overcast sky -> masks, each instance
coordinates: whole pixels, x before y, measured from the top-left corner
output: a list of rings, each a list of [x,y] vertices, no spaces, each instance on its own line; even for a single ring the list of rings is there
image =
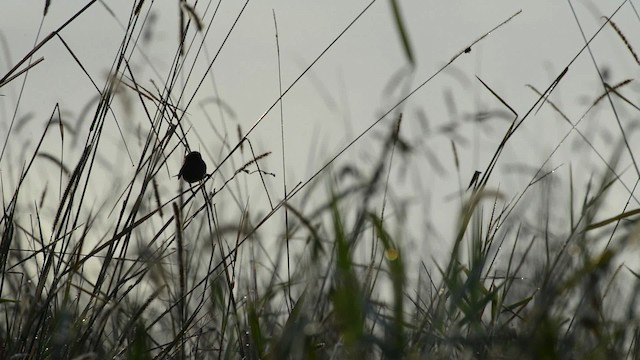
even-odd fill
[[[477,111],[506,110],[474,77],[481,77],[522,116],[538,97],[526,84],[542,90],[564,69],[585,44],[568,2],[554,0],[488,1],[466,0],[447,1],[401,0],[399,4],[417,66],[401,87],[388,92],[390,82],[408,63],[388,0],[377,0],[289,92],[283,101],[286,145],[287,179],[290,185],[305,180],[411,89],[425,81],[459,52],[517,12],[521,13],[485,38],[415,94],[400,108],[404,113],[402,133],[419,151],[408,163],[406,174],[399,164],[394,179],[408,197],[432,193],[427,205],[416,205],[414,213],[428,213],[437,222],[455,217],[454,204],[447,197],[468,183],[475,170],[483,170],[509,123],[499,116],[484,123],[466,122],[457,130],[459,137],[437,133],[439,127],[464,120]],[[199,90],[186,118],[194,128],[188,136],[191,146],[200,150],[210,162],[222,152],[220,141],[198,102],[218,95],[230,109],[221,120],[216,109],[205,106],[219,131],[224,120],[227,127],[248,129],[278,97],[278,71],[273,11],[277,16],[283,85],[286,89],[364,8],[370,1],[347,1],[251,0],[211,69],[218,93],[209,81]],[[45,59],[29,73],[21,101],[17,102],[24,76],[0,90],[0,134],[4,143],[10,121],[34,113],[27,126],[9,137],[8,153],[0,164],[1,171],[13,172],[31,153],[39,136],[55,104],[59,103],[73,123],[84,105],[97,95],[94,87],[59,40],[55,38],[34,55]],[[60,33],[101,89],[123,36],[131,9],[132,0],[98,2]],[[0,8],[0,32],[3,39],[0,76],[27,53],[33,45],[63,23],[82,6],[79,1],[53,1],[38,37],[44,1],[4,1]],[[156,1],[151,11],[153,19],[147,22],[148,41],[141,41],[131,61],[139,83],[149,88],[164,83],[178,44],[178,1]],[[506,152],[502,165],[527,164],[538,168],[571,127],[547,106],[528,121]],[[552,97],[574,123],[603,90],[591,58],[586,51],[574,62]],[[607,26],[592,44],[597,65],[608,69],[611,84],[638,77],[638,65],[614,30]],[[194,77],[187,86],[190,97],[244,3],[240,1],[224,1],[204,41],[206,52],[199,55]],[[278,193],[282,179],[279,111],[272,111],[251,138],[259,153],[273,151],[267,170],[277,175],[270,185]],[[549,170],[560,165],[558,175],[566,180],[570,164],[587,173],[604,165],[591,150],[572,137],[548,165]],[[576,14],[587,37],[591,37],[622,1],[573,1]],[[619,135],[609,107],[597,112],[600,123],[582,125],[605,158],[612,152],[600,127],[616,139]],[[634,47],[640,21],[628,2],[613,19]],[[366,136],[341,159],[367,163],[380,147],[376,136]],[[492,185],[506,190],[508,198],[522,189],[533,173],[511,175],[507,166]],[[122,118],[133,159],[141,153],[135,132],[144,119],[140,108],[134,105],[130,117]],[[105,150],[119,149],[118,156],[106,156],[104,160],[127,164],[117,130],[112,122]],[[200,2],[195,10],[208,27],[216,3]],[[450,140],[456,141],[461,162],[459,176],[454,166]],[[67,151],[67,166],[72,166],[81,153],[78,149]],[[638,117],[629,107],[618,109],[626,122]],[[178,172],[182,154],[169,163],[174,174]],[[40,169],[43,185],[54,167]],[[189,53],[192,57],[204,34],[199,33]],[[372,133],[386,131],[389,121],[383,122]],[[79,137],[86,137],[88,126],[83,126]],[[638,90],[632,83],[628,90],[634,95]],[[143,10],[146,14],[152,2],[147,1]],[[622,168],[631,164],[625,156]],[[169,182],[171,174],[162,174]],[[122,109],[125,103],[114,103]],[[424,116],[430,129],[425,129]]]

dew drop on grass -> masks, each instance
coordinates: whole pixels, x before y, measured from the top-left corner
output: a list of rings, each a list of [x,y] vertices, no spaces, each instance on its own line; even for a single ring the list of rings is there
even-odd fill
[[[398,259],[399,254],[397,250],[393,248],[390,248],[385,250],[385,257],[390,261],[394,261]]]

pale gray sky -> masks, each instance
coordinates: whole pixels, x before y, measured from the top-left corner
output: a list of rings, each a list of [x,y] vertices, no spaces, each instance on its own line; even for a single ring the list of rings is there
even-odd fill
[[[461,50],[518,11],[523,12],[477,44],[402,106],[404,113],[402,134],[420,147],[408,164],[408,175],[396,175],[393,179],[405,197],[420,198],[425,190],[431,193],[428,217],[443,227],[441,234],[449,234],[457,203],[447,197],[459,190],[449,136],[424,133],[417,113],[426,113],[432,130],[477,111],[503,109],[474,77],[479,76],[523,115],[537,97],[525,84],[530,84],[543,91],[585,44],[567,1],[551,0],[489,1],[467,0],[445,1],[399,1],[417,64],[411,83],[412,88],[427,79]],[[384,93],[391,78],[407,64],[388,1],[378,0],[283,99],[288,186],[306,179],[396,102],[402,92]],[[235,145],[235,125],[247,130],[278,97],[278,74],[272,10],[277,14],[281,55],[283,87],[287,87],[370,1],[345,1],[251,0],[212,69],[220,96],[234,113],[225,117]],[[9,137],[8,153],[0,165],[1,170],[13,174],[30,155],[55,104],[59,102],[73,124],[82,107],[97,93],[59,40],[54,38],[34,56],[46,58],[29,73],[20,105],[16,104],[23,76],[0,90],[0,134],[3,142],[17,105],[17,120],[29,113],[36,114],[26,127]],[[132,0],[105,1],[113,15],[99,2],[60,33],[101,88],[124,33],[120,24],[127,24]],[[138,82],[152,90],[151,80],[162,85],[177,47],[177,1],[156,1],[153,5],[154,22],[149,25],[153,35],[151,42],[139,44],[147,59],[138,52],[131,59]],[[0,8],[0,32],[5,42],[0,59],[0,76],[31,49],[36,39],[44,2],[26,1],[4,1]],[[524,126],[502,159],[501,165],[519,163],[539,167],[570,127],[546,106]],[[461,164],[460,181],[464,187],[476,169],[483,170],[509,123],[501,119],[491,119],[484,126],[466,122],[458,131],[469,143],[457,143]],[[594,67],[586,51],[573,65],[551,99],[561,104],[571,120],[575,122],[602,90]],[[611,69],[611,83],[638,77],[637,65],[617,34],[608,26],[593,43],[597,64]],[[258,153],[273,151],[266,170],[278,174],[269,184],[279,200],[282,194],[282,180],[279,112],[275,108],[251,137]],[[208,54],[200,54],[186,94],[190,97],[203,74],[209,57],[215,53],[242,6],[242,1],[225,1],[204,42]],[[604,167],[590,149],[571,147],[578,139],[574,134],[549,164],[550,169],[563,164],[557,174],[566,182],[569,163],[586,174]],[[194,127],[188,138],[192,146],[217,159],[222,148],[196,99],[186,117]],[[578,17],[589,38],[603,22],[602,15],[610,15],[622,1],[593,2],[573,1]],[[599,134],[601,127],[617,138],[619,133],[609,106],[598,110],[599,120],[584,120],[584,129],[590,128],[594,144],[606,159],[612,150]],[[136,130],[145,123],[140,106],[134,103],[131,114],[123,112],[124,103],[115,103],[134,160],[141,152]],[[53,0],[39,37],[43,38],[81,7],[81,2]],[[113,122],[109,125],[104,161],[121,166],[125,174],[130,166]],[[628,2],[613,19],[635,47],[640,21]],[[510,197],[523,188],[530,178],[498,171],[493,183]],[[342,161],[372,159],[380,145],[369,135],[348,152]],[[36,200],[47,182],[58,188],[56,167],[47,163],[37,170],[43,177],[32,181],[41,188],[31,194]],[[441,163],[448,175],[438,176],[425,154],[428,148]],[[168,173],[160,173],[169,183],[179,168],[182,154],[175,155]],[[80,154],[80,147],[65,149],[66,166],[72,167]],[[195,8],[208,26],[215,2],[207,12],[205,1]],[[195,99],[209,98],[215,94],[209,78]],[[638,116],[630,108],[619,105],[624,124]],[[218,111],[209,104],[208,111],[217,127],[223,127]],[[415,205],[411,223],[417,226],[425,208]],[[449,93],[459,116],[453,120],[445,102]],[[258,181],[247,182],[256,189],[248,192],[259,198],[263,194]],[[82,144],[88,130],[87,120],[78,135]],[[188,56],[192,56],[202,40],[199,33]],[[51,152],[60,142],[51,140]],[[623,167],[630,164],[628,157],[623,157]],[[377,131],[388,129],[388,120]]]

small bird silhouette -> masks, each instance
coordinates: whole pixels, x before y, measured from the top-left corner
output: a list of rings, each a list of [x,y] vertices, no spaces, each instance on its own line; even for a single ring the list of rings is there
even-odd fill
[[[181,178],[187,182],[190,183],[196,182],[201,180],[205,177],[206,173],[206,165],[202,158],[200,152],[194,151],[186,155],[183,165],[178,175],[179,178]]]

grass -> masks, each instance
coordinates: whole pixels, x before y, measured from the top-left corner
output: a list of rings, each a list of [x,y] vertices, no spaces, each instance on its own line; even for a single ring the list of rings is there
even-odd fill
[[[640,177],[630,136],[634,128],[624,124],[616,108],[624,103],[637,110],[634,100],[622,93],[632,81],[609,85],[601,75],[602,89],[583,116],[574,123],[551,96],[579,56],[586,56],[596,33],[542,92],[531,86],[537,100],[520,113],[483,78],[477,82],[501,108],[494,113],[509,117],[509,128],[496,138],[498,144],[489,163],[467,187],[460,178],[459,146],[451,139],[454,162],[437,166],[455,169],[460,187],[458,212],[449,215],[456,223],[447,258],[421,259],[406,238],[406,212],[394,190],[392,171],[423,146],[402,134],[407,117],[398,110],[404,102],[495,31],[503,31],[513,16],[477,38],[411,91],[315,171],[307,181],[292,186],[282,180],[283,197],[271,188],[270,151],[263,152],[250,140],[268,112],[280,110],[281,152],[300,151],[286,146],[281,98],[250,129],[216,129],[225,145],[202,182],[175,192],[161,172],[195,146],[186,140],[199,134],[183,122],[194,99],[177,79],[185,75],[198,89],[207,78],[189,78],[189,62],[201,55],[195,42],[216,16],[184,2],[180,9],[181,39],[166,83],[153,89],[144,88],[127,57],[140,40],[136,37],[152,6],[141,1],[131,8],[131,16],[108,78],[101,89],[92,79],[100,98],[87,104],[84,114],[91,118],[87,135],[67,122],[68,116],[57,105],[30,158],[20,170],[15,184],[3,185],[0,298],[0,357],[8,359],[221,359],[464,358],[599,359],[640,358],[639,275],[625,257],[635,251],[638,231],[635,192]],[[542,108],[550,108],[572,127],[549,156],[537,169],[526,187],[514,195],[500,189],[497,165],[517,131]],[[108,154],[105,130],[105,124],[117,118],[113,105],[125,90],[147,119],[140,139],[132,177],[124,178],[102,160]],[[579,189],[571,166],[560,182],[548,160],[574,131],[600,157],[604,166],[592,175],[585,187]],[[618,134],[613,154],[606,160],[577,125],[594,109],[603,106],[612,108]],[[57,30],[47,36],[0,80],[0,87],[19,80],[30,69],[47,64],[35,59],[40,48],[58,37],[89,79],[85,67],[59,32],[82,16],[82,9]],[[57,165],[58,190],[44,186],[40,201],[30,204],[19,200],[32,191],[34,167],[44,163]],[[368,162],[348,160],[345,154],[375,128],[381,135]],[[392,0],[392,13],[408,63],[416,62],[399,3]],[[367,11],[366,7],[287,88],[278,82],[282,99]],[[253,179],[268,200],[269,208],[261,214],[244,188],[247,178]],[[611,22],[613,12],[599,30],[611,26],[635,62],[638,57],[623,29]],[[90,196],[106,170],[114,179],[97,201]],[[614,186],[626,187],[628,198],[622,201],[611,194]],[[267,223],[278,223],[275,240],[262,233]],[[456,128],[435,129],[430,136],[449,136]],[[623,205],[623,211],[605,216],[609,204]],[[51,138],[60,139],[60,150],[45,147]],[[221,98],[215,99],[221,114],[229,111]],[[22,129],[12,123],[8,136]],[[476,114],[478,122],[492,114]],[[117,123],[120,136],[126,125]]]

